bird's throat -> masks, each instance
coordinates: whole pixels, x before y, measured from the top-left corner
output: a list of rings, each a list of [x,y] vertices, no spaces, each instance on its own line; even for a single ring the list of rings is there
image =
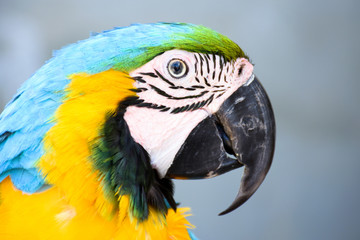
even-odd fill
[[[111,196],[120,201],[122,196],[128,196],[130,199],[130,213],[140,221],[146,220],[149,214],[150,208],[166,215],[169,205],[176,210],[176,204],[173,198],[173,188],[171,180],[159,178],[156,170],[152,169],[149,155],[143,147],[132,138],[129,128],[124,118],[124,114],[128,106],[135,105],[140,102],[137,97],[130,97],[121,101],[116,112],[108,115],[100,137],[93,146],[93,153],[94,165],[99,171],[100,177],[103,181],[108,196]]]

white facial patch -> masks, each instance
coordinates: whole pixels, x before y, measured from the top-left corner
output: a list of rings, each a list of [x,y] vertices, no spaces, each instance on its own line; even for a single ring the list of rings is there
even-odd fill
[[[137,80],[133,86],[139,90],[138,97],[144,102],[139,105],[128,107],[124,116],[134,140],[143,146],[150,156],[152,167],[158,170],[160,177],[164,177],[180,148],[192,130],[206,117],[216,112],[224,101],[241,86],[247,83],[252,75],[253,67],[246,58],[240,58],[234,61],[226,61],[223,57],[216,55],[193,53],[181,50],[172,50],[159,55],[146,64],[130,73],[130,76]],[[182,77],[176,78],[169,71],[175,69],[181,65],[186,67],[186,71],[179,70],[180,74],[186,72]],[[173,63],[174,59],[181,62],[173,68],[169,67],[169,63]]]
[[[147,108],[141,108],[134,106],[129,106],[124,117],[128,124],[132,136],[135,140],[137,142],[143,146],[150,156],[152,167],[158,170],[160,177],[164,177],[176,154],[194,127],[209,115],[206,111],[202,110],[191,112],[185,112],[177,114],[171,114]]]

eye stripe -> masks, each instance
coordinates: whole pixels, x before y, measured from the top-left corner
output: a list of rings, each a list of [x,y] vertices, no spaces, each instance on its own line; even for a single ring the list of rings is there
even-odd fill
[[[165,108],[159,111],[164,112],[165,112],[171,109],[168,107]]]
[[[221,56],[219,59],[219,63],[221,70],[223,67],[223,59]]]
[[[213,99],[214,95],[215,94],[211,95],[212,96],[208,99],[207,104],[208,105],[212,102],[214,98]]]
[[[160,78],[161,79],[168,84],[172,86],[176,86],[175,85],[164,77],[155,69],[154,69],[156,73]]]
[[[213,54],[213,59],[214,67],[214,71],[215,73],[216,65],[216,56],[217,55]]]
[[[140,74],[147,76],[153,77],[154,78],[158,78],[158,76],[152,72],[141,72]]]
[[[170,112],[175,114],[177,113],[196,110],[207,105],[208,105],[212,102],[214,98],[214,94],[213,93],[210,97],[205,100],[198,102],[190,104],[192,105],[187,105],[175,108]],[[171,109],[170,107],[167,107],[163,105],[159,105],[151,103],[143,102],[140,101],[140,102],[135,105],[139,107],[144,107],[148,108],[157,109],[161,111],[161,112],[165,112]]]
[[[171,86],[168,88],[173,89],[182,89],[190,91],[193,91],[197,89],[190,87],[176,86]]]
[[[129,90],[137,93],[143,92],[147,90],[146,88],[133,88],[135,89],[131,89]]]
[[[189,99],[193,98],[197,98],[202,96],[209,92],[209,91],[206,90],[201,92],[200,94],[194,95],[190,95],[182,97],[176,97],[169,94],[165,92],[165,91],[158,88],[153,85],[149,84],[149,86],[153,89],[159,94],[163,96],[169,98],[167,99],[178,100]]]
[[[202,89],[206,87],[199,85],[194,85],[190,87],[195,88],[201,88]]]
[[[204,61],[201,55],[199,53],[200,63],[200,75],[203,76],[203,61]]]
[[[208,75],[210,72],[209,62],[208,57],[205,57],[206,64],[207,70]],[[205,56],[207,56],[206,54]]]
[[[211,92],[222,92],[226,90],[224,89],[220,89],[218,90],[214,90]]]
[[[197,72],[198,58],[196,56],[196,54],[194,54],[195,62],[195,73],[197,76]]]
[[[222,74],[223,68],[222,66],[220,69],[219,77],[218,75],[218,81],[220,82]]]
[[[171,113],[175,113],[174,114],[186,111],[193,111],[205,106],[206,105],[210,104],[213,100],[214,94],[207,99],[200,102],[194,103],[189,106],[190,105],[187,105],[179,107],[174,108],[171,112]]]
[[[139,107],[145,107],[155,109],[164,112],[168,111],[173,114],[188,111],[193,111],[208,105],[212,103],[215,99],[219,98],[225,94],[227,90],[232,87],[228,83],[235,70],[234,65],[235,61],[230,61],[222,56],[214,54],[193,53],[192,65],[193,66],[187,69],[192,70],[189,81],[177,81],[167,75],[164,75],[156,69],[137,73],[140,75],[133,78],[134,79],[141,83],[147,83],[144,85],[139,85],[139,87],[136,91],[141,93],[143,91],[151,90],[158,95],[159,102],[169,106],[159,105],[152,103],[145,103],[139,104]],[[177,104],[179,107],[172,107],[170,101],[166,102],[161,99],[179,100]],[[167,84],[159,85],[155,83],[158,81],[162,81]],[[193,85],[189,85],[192,80],[195,84]],[[185,90],[183,91],[175,91],[177,90]],[[143,96],[147,96],[145,92]],[[187,99],[194,99],[192,100],[185,100]],[[205,100],[200,100],[200,98]]]
[[[141,76],[136,76],[132,78],[139,82],[143,83],[147,83],[146,82]]]
[[[198,54],[198,56],[199,56],[201,61],[204,61],[204,57],[203,59],[202,54]]]
[[[210,85],[205,77],[203,77],[204,81],[205,84],[210,87],[212,85]]]
[[[225,94],[225,91],[221,93],[215,98],[219,98],[220,97],[224,94]]]

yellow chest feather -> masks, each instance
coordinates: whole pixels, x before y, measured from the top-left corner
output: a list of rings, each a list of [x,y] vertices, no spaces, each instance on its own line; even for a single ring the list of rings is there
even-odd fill
[[[131,91],[134,81],[128,74],[109,69],[111,70],[92,75],[84,73],[76,74],[68,77],[72,80],[67,89],[66,97],[54,116],[55,125],[48,132],[43,140],[45,153],[43,157],[38,161],[38,167],[46,177],[46,181],[53,186],[45,191],[29,195],[25,194],[14,188],[9,178],[0,183],[0,240],[6,240],[15,239],[20,240],[53,239],[104,239],[135,239],[190,239],[186,229],[193,226],[185,219],[188,209],[179,209],[175,213],[171,208],[165,217],[159,215],[151,209],[148,219],[140,223],[132,217],[129,211],[129,200],[128,196],[123,196],[116,202],[108,199],[105,195],[101,179],[89,160],[91,156],[91,143],[99,137],[99,130],[104,122],[106,114],[115,110],[119,102],[126,97],[136,95]]]
[[[5,240],[43,240],[47,239],[55,240],[59,239],[76,240],[82,239],[93,240],[114,240],[127,239],[131,240],[154,239],[158,240],[165,239],[190,239],[187,231],[187,227],[192,227],[190,223],[185,219],[187,209],[178,209],[176,214],[171,208],[166,217],[166,222],[159,219],[153,213],[145,223],[137,223],[126,214],[121,220],[121,213],[128,211],[125,209],[120,209],[119,214],[111,219],[107,219],[101,216],[95,208],[80,209],[70,205],[64,196],[58,188],[54,187],[43,192],[30,195],[24,194],[20,191],[14,188],[9,178],[6,178],[0,185],[1,196],[0,213],[0,239]]]

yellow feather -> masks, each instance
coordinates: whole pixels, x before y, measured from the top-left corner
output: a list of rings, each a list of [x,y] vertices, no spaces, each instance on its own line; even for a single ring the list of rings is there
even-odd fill
[[[27,195],[15,189],[8,177],[0,185],[0,240],[23,239],[126,239],[190,239],[186,229],[194,227],[185,219],[188,209],[179,209],[175,213],[171,208],[165,217],[150,209],[149,218],[143,222],[139,222],[131,216],[129,209],[129,196],[121,196],[117,204],[106,198],[98,172],[93,169],[91,161],[91,143],[97,138],[107,113],[115,111],[119,102],[126,97],[135,96],[135,92],[128,90],[133,88],[134,80],[125,73],[110,69],[104,72],[92,75],[84,73],[75,74],[70,76],[71,82],[66,90],[67,95],[63,103],[58,109],[54,118],[55,125],[49,131],[44,138],[45,154],[38,162],[38,166],[46,177],[47,182],[55,187],[40,193]]]
[[[72,205],[83,207],[96,206],[103,217],[110,217],[114,211],[115,206],[104,197],[103,189],[100,183],[98,172],[93,170],[90,158],[91,144],[99,135],[99,131],[105,121],[106,113],[115,111],[118,103],[126,97],[135,95],[136,94],[128,89],[133,88],[134,81],[125,73],[110,69],[104,72],[92,75],[84,73],[75,74],[70,76],[71,82],[66,90],[67,97],[56,113],[55,117],[56,125],[45,135],[44,144],[46,149],[46,153],[39,161],[38,166],[47,177],[48,182],[60,188],[65,194]]]
[[[129,199],[125,195],[120,202],[119,215],[115,216],[110,220],[101,216],[95,207],[90,207],[83,211],[77,207],[72,206],[61,191],[56,186],[44,192],[28,195],[14,188],[9,178],[6,178],[0,185],[1,198],[0,211],[0,240],[43,240],[47,239],[56,240],[64,239],[71,240],[76,240],[80,239],[93,240],[103,239],[104,240],[136,240],[151,239],[159,240],[163,239],[180,240],[189,240],[190,238],[187,232],[187,228],[194,228],[185,218],[189,209],[187,208],[178,208],[176,212],[170,209],[165,219],[158,216],[156,212],[151,211],[147,221],[140,223],[136,221],[129,216],[128,209]]]
[[[20,191],[14,188],[9,178],[6,178],[0,185],[0,190],[2,194],[0,209],[0,239],[5,240],[16,240],[59,239],[112,239],[116,228],[116,224],[103,218],[97,213],[95,208],[91,208],[87,209],[86,214],[77,211],[77,208],[71,206],[59,189],[54,187],[44,192],[30,195],[24,194]]]

